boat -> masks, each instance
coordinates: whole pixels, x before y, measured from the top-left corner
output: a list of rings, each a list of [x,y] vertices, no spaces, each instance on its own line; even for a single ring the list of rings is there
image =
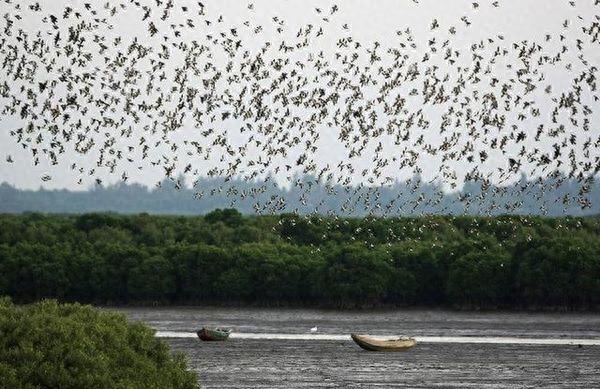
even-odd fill
[[[204,327],[196,332],[201,341],[224,341],[228,339],[231,332],[231,329],[217,328],[210,328]]]
[[[405,351],[410,349],[415,346],[417,342],[414,338],[406,337],[402,337],[395,339],[384,340],[371,337],[367,335],[351,334],[351,339],[362,348],[369,351]]]

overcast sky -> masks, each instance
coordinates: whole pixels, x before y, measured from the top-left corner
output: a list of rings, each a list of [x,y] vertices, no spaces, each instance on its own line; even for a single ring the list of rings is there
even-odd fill
[[[351,36],[366,47],[377,41],[385,48],[399,47],[396,31],[411,28],[420,49],[410,52],[411,58],[419,58],[431,35],[432,20],[437,19],[441,30],[446,31],[454,25],[458,30],[451,42],[453,49],[468,52],[471,45],[501,35],[506,45],[525,41],[541,43],[550,53],[557,50],[560,34],[566,37],[566,44],[575,47],[583,27],[590,26],[600,13],[600,7],[594,4],[594,0],[576,0],[575,8],[566,0],[497,0],[498,7],[493,7],[493,1],[478,1],[479,6],[475,8],[472,1],[406,0],[388,0],[368,1],[346,0],[337,2],[296,0],[217,1],[205,0],[206,17],[196,16],[198,28],[184,33],[183,39],[205,41],[205,35],[234,27],[238,29],[246,49],[256,51],[268,41],[275,45],[282,40],[293,40],[299,28],[309,23],[325,28],[323,36],[310,42],[310,51],[317,53],[322,50],[327,58],[333,58],[337,40],[343,36]],[[146,162],[120,165],[112,175],[106,168],[97,168],[93,176],[84,175],[83,185],[76,185],[81,174],[69,168],[72,162],[88,170],[94,167],[98,153],[82,155],[74,151],[74,144],[67,144],[59,163],[53,166],[43,157],[38,166],[33,166],[31,152],[18,144],[9,132],[25,124],[16,117],[4,114],[0,116],[0,179],[22,188],[37,188],[42,184],[41,177],[47,173],[53,179],[43,184],[49,188],[85,189],[98,176],[106,182],[119,182],[122,171],[127,171],[131,181],[152,185],[163,177],[165,171],[159,166],[155,167]],[[100,31],[108,37],[122,36],[126,42],[136,37],[141,41],[158,45],[161,39],[150,37],[138,11],[131,9],[119,13],[114,19],[114,28]],[[26,12],[17,27],[32,35],[39,31],[52,33],[51,27],[42,21],[43,15],[51,13],[60,15],[66,4],[82,8],[85,1],[39,1],[44,9],[42,13]],[[318,166],[335,165],[347,158],[335,130],[323,128],[319,142],[319,150],[313,155]],[[190,161],[201,175],[218,164],[222,155],[214,151],[208,160],[186,154],[182,147],[178,152],[162,146],[151,150],[150,160],[178,155],[177,170],[181,170]],[[566,54],[574,65],[570,68],[543,69],[546,79],[544,86],[550,83],[557,92],[568,87],[577,73],[586,67],[577,57],[579,53],[574,50]],[[169,137],[173,143],[180,144],[186,139],[203,141],[193,123],[189,123]],[[582,52],[589,65],[600,66],[600,44],[585,41]],[[436,177],[439,158],[423,155],[419,162],[424,178],[429,179]],[[352,161],[358,171],[370,167],[377,142],[368,144],[366,156]],[[221,124],[226,128],[233,144],[241,145],[249,135],[235,133],[239,122]],[[580,136],[596,138],[600,135],[599,113],[591,114],[591,129]],[[505,156],[492,154],[482,171],[492,171],[505,162]],[[408,178],[414,171],[391,166],[384,174],[398,178]],[[534,142],[530,136],[526,147],[551,150],[552,140]],[[391,157],[399,151],[389,140],[382,136],[384,147],[382,155]],[[505,64],[499,64],[494,68],[500,79],[512,77]],[[439,144],[439,133],[431,130],[425,134],[426,143]],[[551,101],[541,92],[533,95],[543,110]],[[14,6],[1,1],[0,14],[15,14]],[[283,34],[277,33],[273,21],[274,15],[285,22]],[[539,120],[521,123],[522,127],[530,133],[535,131]],[[187,15],[175,11],[170,23],[185,22]],[[329,17],[328,23],[321,19],[337,3],[340,11]],[[15,83],[0,68],[0,83]],[[178,7],[187,4],[192,10],[197,2],[175,1]],[[254,34],[249,30],[260,25],[265,27],[260,34]],[[202,24],[202,19],[212,19],[214,28]],[[289,156],[290,161],[294,160],[301,150],[293,150]],[[285,164],[285,159],[273,160],[273,166]],[[463,66],[471,66],[469,56],[464,56]],[[461,19],[464,15],[471,24],[467,29]],[[216,67],[223,66],[225,62],[215,57]],[[598,156],[598,149],[594,148],[589,161]],[[468,168],[459,164],[453,168],[464,172]],[[549,112],[542,112],[542,119],[550,121]],[[143,130],[133,124],[135,134],[142,134]],[[442,73],[453,73],[443,63]],[[221,14],[223,22],[215,26],[214,22]],[[141,70],[148,70],[148,64],[140,63]],[[433,110],[426,112],[435,119],[437,113]],[[577,158],[584,158],[576,145]],[[547,33],[555,38],[545,43]],[[566,29],[563,24],[566,19],[571,21]],[[0,97],[0,107],[8,102]],[[324,14],[318,14],[314,8],[321,8]],[[580,129],[573,127],[568,130],[575,133]],[[357,175],[352,182],[359,182],[361,178]],[[250,2],[254,5],[252,11],[247,7]],[[6,55],[5,48],[0,54],[0,58]],[[246,20],[251,27],[243,28]],[[5,38],[12,43],[14,36]],[[111,5],[121,3],[110,0]],[[9,156],[14,162],[5,161]],[[28,3],[15,0],[12,3]],[[350,26],[344,31],[343,24]]]

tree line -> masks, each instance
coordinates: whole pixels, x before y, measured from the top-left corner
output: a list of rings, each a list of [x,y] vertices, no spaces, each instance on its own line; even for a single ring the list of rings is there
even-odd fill
[[[408,218],[347,218],[315,216],[306,217],[289,214],[273,216],[246,216],[227,208],[198,217],[103,214],[63,215],[28,214],[0,216],[0,295],[7,295],[20,302],[33,301],[45,298],[103,304],[245,304],[343,307],[410,306],[441,306],[463,308],[506,309],[598,309],[600,305],[600,218],[551,218],[516,216],[481,217],[431,216]]]
[[[340,216],[363,217],[372,214],[391,216],[416,216],[424,214],[483,215],[515,214],[522,215],[544,214],[548,216],[587,216],[600,214],[600,181],[591,182],[584,190],[576,179],[557,173],[543,179],[529,180],[523,175],[513,184],[505,186],[495,186],[486,181],[468,180],[460,191],[449,193],[438,183],[432,183],[418,175],[382,187],[362,186],[346,186],[324,182],[310,175],[298,175],[293,178],[294,185],[288,188],[276,186],[272,177],[264,180],[248,181],[235,178],[229,180],[222,177],[199,178],[193,188],[185,186],[186,180],[184,176],[163,180],[159,188],[151,188],[135,183],[121,183],[105,186],[95,184],[84,191],[56,190],[25,190],[16,188],[6,183],[0,183],[0,213],[40,212],[65,213],[115,212],[130,214],[145,212],[159,214],[202,215],[219,208],[234,207],[244,214],[295,212],[305,215],[313,213],[317,203],[319,212],[325,214],[332,212]]]

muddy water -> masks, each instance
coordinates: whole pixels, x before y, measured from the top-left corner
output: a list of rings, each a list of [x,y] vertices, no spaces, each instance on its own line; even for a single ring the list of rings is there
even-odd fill
[[[304,310],[217,308],[129,308],[119,310],[134,320],[144,321],[159,331],[174,350],[185,353],[204,388],[294,388],[345,387],[349,388],[396,387],[450,387],[503,388],[544,387],[587,388],[600,387],[600,314],[554,314],[476,313],[434,311],[351,312]],[[355,346],[346,336],[351,332],[362,332],[381,336],[402,335],[416,336],[421,342],[411,351],[404,353],[368,353]],[[229,342],[217,343],[198,342],[192,332],[201,325],[229,326],[234,332]],[[311,334],[309,329],[316,326],[319,331]]]

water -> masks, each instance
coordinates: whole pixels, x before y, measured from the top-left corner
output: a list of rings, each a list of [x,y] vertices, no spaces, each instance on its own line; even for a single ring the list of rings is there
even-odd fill
[[[215,308],[128,308],[118,310],[133,319],[146,322],[177,351],[185,353],[204,388],[306,388],[341,387],[353,388],[392,387],[458,387],[497,388],[552,387],[585,388],[600,387],[600,314],[544,314],[448,312],[442,311],[345,312],[316,310]],[[402,335],[415,336],[420,343],[408,353],[369,353],[357,347],[347,335],[352,332],[367,333],[385,338]],[[193,331],[202,325],[230,327],[233,332],[228,342],[199,342]],[[310,334],[310,329],[316,325],[319,332]]]
[[[577,345],[600,346],[600,339],[568,338],[530,338],[508,337],[481,337],[459,336],[422,336],[418,337],[413,337],[420,343],[458,343],[497,344],[562,345]],[[350,335],[336,334],[297,334],[253,333],[232,333],[229,338],[236,339],[286,340],[329,341],[352,341]],[[157,331],[156,336],[160,338],[174,339],[175,338],[197,338],[196,332],[162,331]],[[372,338],[384,340],[390,340],[397,339],[397,336],[376,336]]]

